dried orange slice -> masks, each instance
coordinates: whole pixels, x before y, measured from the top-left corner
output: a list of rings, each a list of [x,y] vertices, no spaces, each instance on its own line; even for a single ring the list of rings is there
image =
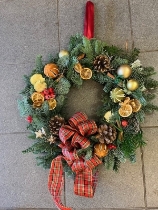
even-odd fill
[[[99,158],[103,158],[104,157],[108,154],[108,150],[107,146],[103,143],[99,143],[95,145],[94,148],[94,152]]]
[[[33,108],[37,108],[41,107],[43,102],[37,102],[33,103]]]
[[[139,100],[135,99],[131,99],[129,103],[132,107],[132,111],[134,112],[138,112],[140,109],[142,105],[141,104]]]
[[[85,54],[82,54],[78,56],[77,59],[80,60],[84,58],[85,56]]]
[[[91,78],[92,76],[92,70],[88,68],[82,68],[81,72],[80,70],[80,75],[82,79],[86,79],[86,80]]]
[[[120,115],[120,116],[125,117],[127,117],[131,115],[132,113],[132,106],[128,104],[124,104],[126,105],[122,105],[120,109],[118,111]]]
[[[78,73],[80,73],[82,69],[82,67],[80,63],[76,63],[74,67],[75,71]]]
[[[35,103],[43,103],[44,101],[44,96],[40,93],[38,92],[34,92],[31,96],[32,101]]]
[[[107,122],[109,122],[111,115],[112,117],[112,113],[113,112],[109,111],[105,113],[104,118],[105,118]]]
[[[55,108],[57,104],[56,100],[54,99],[50,99],[49,101],[48,99],[49,109],[50,110],[56,109]]]

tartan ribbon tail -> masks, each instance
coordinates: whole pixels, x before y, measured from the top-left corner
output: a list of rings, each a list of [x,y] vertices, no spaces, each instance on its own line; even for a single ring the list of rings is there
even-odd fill
[[[93,176],[92,178],[93,192],[94,195],[96,187],[98,181],[99,171],[98,169]]]
[[[72,210],[72,209],[63,205],[61,201],[61,193],[63,188],[64,182],[63,170],[62,161],[62,156],[58,156],[57,158],[53,159],[50,170],[48,180],[48,188],[52,197],[54,202],[59,210]]]
[[[74,191],[76,195],[88,197],[92,198],[94,196],[95,190],[97,183],[98,177],[98,173],[94,173],[96,174],[92,175],[92,170],[87,168],[86,170],[81,173],[77,174],[75,178],[74,187]]]
[[[97,170],[95,174],[93,174],[92,170],[97,166],[102,163],[98,158],[97,156],[93,156],[92,158],[86,161],[86,164],[87,166],[83,172],[81,173],[76,174],[74,186],[74,190],[75,194],[82,196],[89,197],[93,197],[94,195],[95,190],[98,178],[98,176],[99,172]]]

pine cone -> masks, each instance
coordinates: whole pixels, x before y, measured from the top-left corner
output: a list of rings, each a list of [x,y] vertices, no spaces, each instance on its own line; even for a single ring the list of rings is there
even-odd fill
[[[128,133],[137,134],[140,130],[140,125],[138,120],[134,117],[130,118],[128,120],[128,127],[127,125],[124,129],[124,131]]]
[[[101,73],[106,72],[111,70],[110,63],[110,58],[108,56],[104,55],[100,55],[96,57],[93,63],[94,67],[94,69],[98,71],[99,72],[103,72]]]
[[[113,142],[116,138],[117,133],[115,128],[111,126],[109,126],[105,124],[104,125],[100,125],[100,127],[98,129],[98,135],[95,137],[99,139],[100,143],[104,143],[109,144]]]
[[[61,126],[65,123],[64,118],[58,116],[54,116],[56,117],[51,118],[49,122],[50,133],[53,135],[59,136],[59,130]]]

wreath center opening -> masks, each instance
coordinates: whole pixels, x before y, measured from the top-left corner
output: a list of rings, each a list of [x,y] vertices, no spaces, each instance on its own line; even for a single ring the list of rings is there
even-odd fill
[[[71,88],[71,89],[67,96],[68,96],[68,99],[66,109],[67,116],[70,118],[73,114],[79,111],[81,112],[85,112],[88,116],[90,118],[96,120],[97,118],[97,110],[102,104],[101,100],[101,96],[103,93],[103,89],[102,85],[97,82],[96,82],[93,80],[88,80],[84,81],[82,86],[79,88]]]

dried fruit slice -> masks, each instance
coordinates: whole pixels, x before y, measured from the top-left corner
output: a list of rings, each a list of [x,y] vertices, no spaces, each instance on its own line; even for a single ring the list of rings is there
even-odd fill
[[[59,70],[57,65],[53,63],[48,63],[50,64],[45,65],[44,70],[44,74],[48,77],[53,78],[53,79],[57,77],[59,73]]]
[[[41,101],[33,103],[33,108],[40,108],[41,107],[43,102],[39,102]]]
[[[132,113],[132,106],[128,104],[122,106],[121,107],[118,111],[120,115],[120,116],[125,117],[127,117],[131,115]]]
[[[90,79],[92,76],[92,70],[88,68],[82,68],[81,72],[80,70],[80,75],[82,79]]]
[[[75,71],[78,73],[80,73],[82,69],[82,67],[80,63],[76,63],[74,67]]]
[[[80,60],[84,58],[85,56],[85,54],[82,54],[78,56],[77,59]]]
[[[50,99],[49,101],[48,99],[49,109],[50,110],[56,109],[55,108],[57,104],[56,100],[54,99]]]
[[[110,90],[110,97],[113,101],[115,103],[121,102],[125,97],[124,91],[120,88],[116,87],[118,88],[114,88],[111,92]]]
[[[44,96],[40,93],[38,92],[34,92],[31,96],[32,101],[35,103],[43,103],[44,101]]]
[[[109,122],[111,115],[112,117],[112,113],[113,112],[109,111],[105,113],[104,118],[105,118],[107,122]]]
[[[135,99],[131,99],[129,103],[132,107],[132,111],[134,112],[138,112],[140,109],[142,105],[141,104],[139,100]]]
[[[104,157],[108,154],[108,150],[107,146],[103,143],[99,143],[95,145],[94,148],[94,152],[99,158],[103,158]]]

